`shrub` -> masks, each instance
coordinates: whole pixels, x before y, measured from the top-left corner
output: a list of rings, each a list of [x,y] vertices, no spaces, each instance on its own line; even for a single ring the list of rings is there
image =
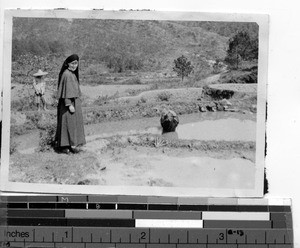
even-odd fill
[[[30,122],[25,122],[25,124],[21,125],[11,125],[11,135],[16,136],[26,134],[30,132],[32,130],[36,129],[36,125]]]
[[[18,100],[13,100],[11,103],[11,109],[15,111],[25,111],[36,110],[36,108],[33,97],[31,96],[26,96]]]
[[[97,75],[99,72],[99,65],[92,64],[90,65],[85,69],[84,73],[88,75]]]
[[[164,101],[169,101],[169,100],[172,95],[172,94],[166,91],[159,93],[157,97],[159,99],[157,100]]]
[[[55,144],[56,128],[56,123],[51,123],[53,124],[49,124],[46,128],[45,126],[45,130],[40,131],[40,137],[38,150],[42,152],[50,150],[54,148],[55,148]]]
[[[143,95],[139,100],[139,102],[144,103],[148,102],[147,101],[147,100]]]
[[[155,90],[159,89],[159,84],[157,83],[153,84],[152,84],[149,89],[150,90]]]
[[[146,91],[142,89],[127,89],[125,92],[130,96],[135,96],[141,93],[142,92]]]
[[[117,99],[119,96],[119,92],[114,93],[116,94],[110,96],[108,95],[103,96],[99,96],[94,102],[93,104],[99,106],[101,106],[108,103],[111,100]]]

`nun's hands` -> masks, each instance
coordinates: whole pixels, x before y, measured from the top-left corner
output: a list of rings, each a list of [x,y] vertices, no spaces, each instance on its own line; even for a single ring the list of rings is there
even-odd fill
[[[70,113],[75,113],[75,109],[73,105],[69,105],[69,109]]]

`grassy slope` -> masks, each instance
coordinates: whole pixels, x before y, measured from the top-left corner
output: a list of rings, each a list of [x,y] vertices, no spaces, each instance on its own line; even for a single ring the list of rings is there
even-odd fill
[[[160,62],[160,66],[164,68],[174,61],[174,59],[183,54],[188,56],[195,64],[199,58],[194,55],[203,56],[208,59],[221,58],[225,56],[227,38],[206,30],[200,27],[187,26],[179,22],[163,21],[133,21],[129,20],[125,21],[115,20],[74,20],[73,22],[63,19],[29,19],[20,18],[15,20],[14,27],[13,38],[19,40],[37,40],[36,45],[43,46],[42,42],[53,41],[58,41],[64,48],[63,50],[65,54],[76,52],[87,59],[100,59],[111,53],[122,53],[142,57],[148,70],[153,68],[153,64]]]

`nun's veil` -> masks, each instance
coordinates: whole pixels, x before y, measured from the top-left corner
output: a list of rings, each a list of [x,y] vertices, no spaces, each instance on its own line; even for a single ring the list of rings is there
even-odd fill
[[[73,54],[68,57],[67,57],[62,66],[59,74],[58,83],[58,88],[59,86],[63,72],[67,69],[68,69],[69,65],[68,64],[76,60],[79,61],[79,56],[77,54]],[[76,76],[79,83],[79,73],[78,66],[74,72],[73,72]]]

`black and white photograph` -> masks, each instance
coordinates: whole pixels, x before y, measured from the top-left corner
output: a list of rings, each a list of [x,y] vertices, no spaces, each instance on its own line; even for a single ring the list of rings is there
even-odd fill
[[[225,196],[246,197],[263,195],[264,173],[268,39],[268,15],[183,12],[125,11],[14,10],[5,12],[3,79],[3,134],[9,141],[2,145],[1,158],[1,189],[7,191],[70,193],[181,196]]]

